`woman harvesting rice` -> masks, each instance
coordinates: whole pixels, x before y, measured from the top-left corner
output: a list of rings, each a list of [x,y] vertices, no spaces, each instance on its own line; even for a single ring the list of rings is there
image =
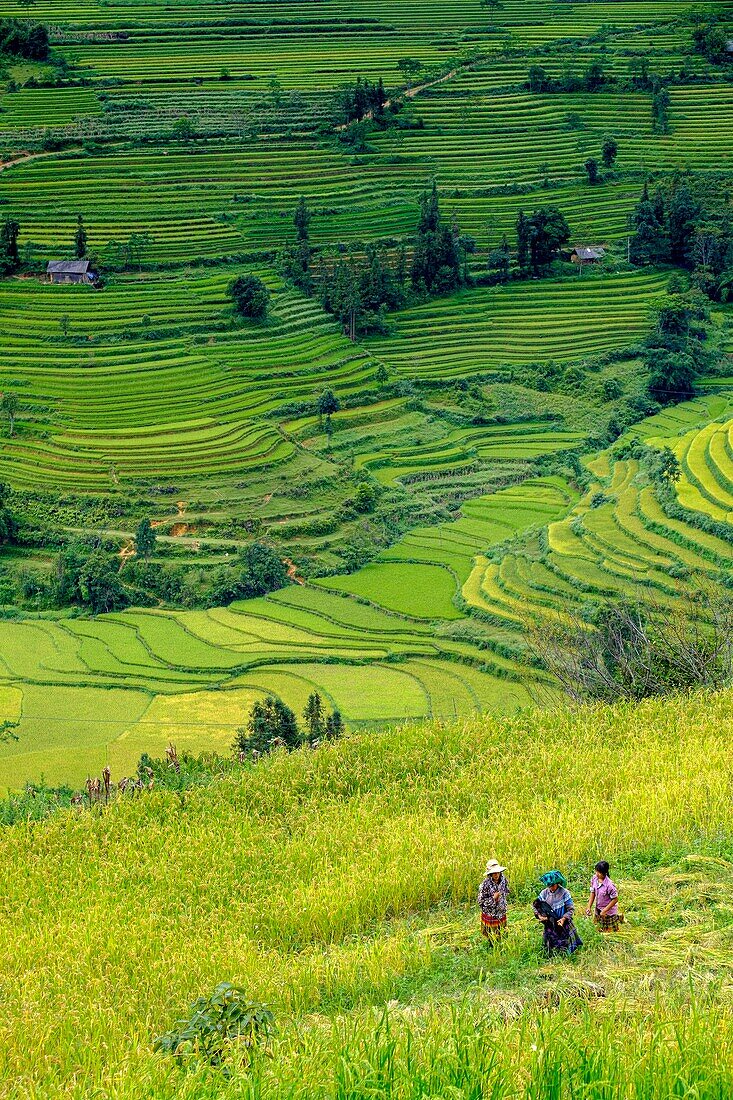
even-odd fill
[[[540,880],[545,887],[540,893],[535,906],[535,915],[545,926],[544,942],[547,950],[551,952],[559,952],[570,955],[582,945],[582,940],[578,934],[573,921],[574,911],[574,902],[567,888],[566,879],[559,870],[553,870],[543,875]]]
[[[618,890],[610,877],[609,863],[605,860],[598,862],[595,866],[595,873],[592,878],[588,906],[586,910],[586,916],[590,916],[594,910],[594,918],[601,932],[617,931],[623,918],[618,908]]]
[[[505,876],[506,868],[500,865],[497,860],[492,859],[487,864],[484,878],[479,889],[478,902],[481,913],[482,934],[488,939],[493,940],[499,939],[506,928],[507,920],[507,901],[509,893],[508,883]]]

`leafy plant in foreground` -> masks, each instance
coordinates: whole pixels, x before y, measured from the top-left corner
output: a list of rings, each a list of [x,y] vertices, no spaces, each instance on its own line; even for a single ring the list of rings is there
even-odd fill
[[[213,1066],[219,1066],[235,1046],[248,1057],[259,1046],[267,1042],[274,1028],[274,1015],[265,1005],[247,1000],[244,990],[227,982],[218,984],[210,996],[200,997],[192,1004],[190,1017],[177,1020],[172,1030],[156,1038],[153,1045],[154,1051],[172,1056],[184,1062],[204,1061]]]

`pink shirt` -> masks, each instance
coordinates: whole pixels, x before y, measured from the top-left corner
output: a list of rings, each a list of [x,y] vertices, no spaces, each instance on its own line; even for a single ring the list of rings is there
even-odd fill
[[[598,910],[604,910],[613,900],[613,904],[606,915],[613,916],[618,914],[618,905],[615,903],[618,896],[618,891],[608,874],[602,882],[594,873],[591,883],[591,890],[595,892],[595,905]]]

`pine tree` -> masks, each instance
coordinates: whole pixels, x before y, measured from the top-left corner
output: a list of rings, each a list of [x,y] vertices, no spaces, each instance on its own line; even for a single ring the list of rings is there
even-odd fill
[[[342,737],[345,731],[344,723],[341,715],[339,711],[335,710],[328,718],[326,722],[326,738],[330,741],[336,740]]]
[[[641,198],[632,215],[632,223],[634,230],[630,243],[630,258],[634,264],[646,264],[660,262],[665,260],[668,246],[664,226],[660,224],[654,207],[649,197],[648,186],[645,184]]]
[[[271,751],[274,743],[290,749],[297,748],[302,742],[295,715],[281,700],[273,696],[268,696],[264,701],[255,703],[250,713],[247,725],[237,731],[234,748],[237,753],[265,753]]]
[[[311,744],[322,739],[326,735],[327,725],[322,700],[318,692],[313,692],[309,697],[303,715],[306,725],[306,736]]]
[[[87,234],[85,229],[82,215],[78,214],[77,227],[75,235],[75,254],[77,259],[85,259],[87,251]]]
[[[0,274],[11,274],[18,269],[20,260],[19,255],[18,241],[20,226],[18,222],[9,218],[5,218],[0,231]]]
[[[155,549],[156,543],[156,533],[148,518],[143,518],[138,525],[135,537],[135,548],[136,556],[141,558],[147,562],[147,561]]]

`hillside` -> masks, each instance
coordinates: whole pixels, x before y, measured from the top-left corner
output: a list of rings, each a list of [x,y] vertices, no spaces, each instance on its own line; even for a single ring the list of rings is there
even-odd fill
[[[273,757],[205,787],[121,797],[107,809],[63,811],[47,821],[2,830],[3,948],[0,952],[0,1092],[9,1097],[83,1098],[326,1097],[536,1097],[722,1098],[731,1092],[731,967],[733,840],[730,827],[732,694],[725,693],[580,712],[407,726],[390,732],[353,735],[338,744]],[[221,1070],[182,1070],[152,1051],[152,1040],[223,979],[242,984],[251,998],[270,1003],[278,1025],[268,1053],[224,1076]],[[618,936],[602,938],[583,918],[578,922],[587,945],[571,960],[544,961],[529,910],[539,872],[562,866],[581,908],[591,867],[600,856],[610,859],[627,919]],[[490,854],[508,864],[513,889],[509,938],[493,952],[479,936],[474,894]]]
[[[733,538],[731,315],[733,248],[729,201],[733,154],[733,25],[727,3],[526,0],[437,2],[195,3],[190,0],[0,0],[0,791],[40,782],[78,786],[108,763],[116,780],[167,747],[228,752],[253,703],[273,693],[299,714],[315,690],[353,732],[414,721],[515,713],[559,696],[526,646],[530,619],[558,622],[568,610],[588,617],[619,596],[677,607],[701,584],[726,589]],[[673,487],[659,483],[651,455],[673,447],[681,472]],[[232,290],[240,279],[258,288],[262,310],[249,314]],[[72,260],[88,267],[74,286],[47,265]],[[251,553],[269,564],[252,573]]]

